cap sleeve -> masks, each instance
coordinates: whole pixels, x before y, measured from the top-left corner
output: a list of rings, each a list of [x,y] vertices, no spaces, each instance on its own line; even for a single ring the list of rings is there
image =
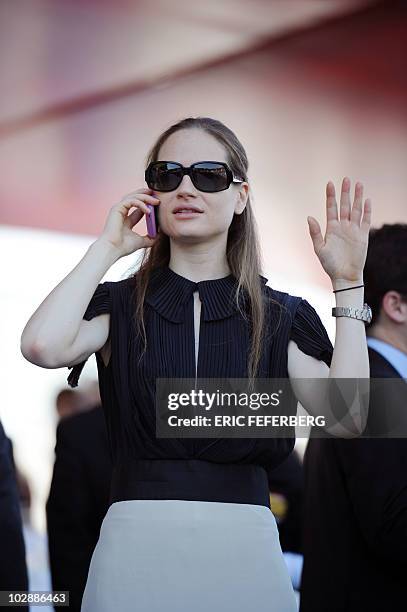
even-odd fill
[[[98,285],[91,299],[83,316],[83,319],[89,321],[97,316],[111,312],[111,297],[109,289],[109,282],[105,282]],[[82,362],[73,366],[70,366],[71,371],[67,379],[69,386],[73,387],[77,387],[80,376],[87,359]]]
[[[309,304],[307,300],[302,299],[297,308],[291,329],[290,338],[295,341],[299,349],[307,354],[325,362],[330,367],[333,351],[333,347],[325,328],[319,316],[313,307]]]

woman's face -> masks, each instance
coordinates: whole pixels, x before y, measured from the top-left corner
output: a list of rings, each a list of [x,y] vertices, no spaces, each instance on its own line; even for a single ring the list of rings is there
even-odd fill
[[[228,189],[220,192],[210,193],[199,191],[193,184],[189,175],[184,175],[182,181],[176,190],[169,192],[154,191],[154,195],[160,199],[159,210],[159,222],[161,230],[172,238],[180,238],[189,242],[196,242],[209,237],[227,232],[235,213],[241,215],[246,205],[248,190],[248,183],[232,183]],[[175,161],[187,167],[196,162],[203,161],[217,161],[228,162],[224,148],[214,137],[200,129],[193,128],[180,130],[170,136],[161,147],[157,161]],[[174,213],[175,207],[192,205],[198,207],[202,212],[197,215],[187,217],[183,217]]]

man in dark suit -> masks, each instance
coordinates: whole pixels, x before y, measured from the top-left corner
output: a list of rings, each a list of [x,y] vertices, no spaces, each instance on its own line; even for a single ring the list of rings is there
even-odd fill
[[[268,478],[270,494],[270,505],[276,519],[279,533],[280,544],[283,552],[288,552],[302,554],[301,533],[301,518],[303,487],[303,472],[302,461],[295,449],[283,462],[275,468],[268,471]]]
[[[76,415],[61,419],[57,428],[54,469],[49,496],[46,507],[50,564],[53,590],[68,590],[70,594],[70,612],[79,612],[92,555],[98,539],[101,524],[108,508],[111,473],[112,469],[104,417],[102,407],[98,404],[92,408]]]
[[[5,433],[3,426],[0,421],[0,591],[28,590],[28,577],[25,554],[25,545],[22,528],[22,522],[11,443]],[[15,607],[5,607],[1,610],[15,609]],[[27,611],[28,607],[21,608]]]
[[[370,612],[407,609],[407,439],[401,437],[345,439],[316,437],[309,440],[304,459],[305,478],[304,519],[304,562],[301,587],[301,612]],[[367,337],[371,378],[392,378],[394,383],[373,385],[370,396],[368,427],[370,420],[397,409],[407,411],[407,379],[407,352],[407,224],[394,224],[371,230],[364,276],[366,302],[372,307],[373,319],[367,330]]]

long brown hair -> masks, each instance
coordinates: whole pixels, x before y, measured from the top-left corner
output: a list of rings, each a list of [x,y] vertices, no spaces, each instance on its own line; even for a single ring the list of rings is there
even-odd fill
[[[265,313],[259,274],[261,274],[261,257],[257,227],[251,203],[250,190],[245,209],[240,215],[235,214],[228,231],[226,253],[229,269],[238,282],[235,298],[237,306],[242,315],[246,318],[240,307],[240,294],[242,289],[246,291],[250,310],[251,344],[248,360],[248,377],[252,380],[256,375],[261,354],[261,342],[264,335],[264,325]],[[148,153],[146,159],[146,168],[151,161],[157,161],[160,149],[169,136],[182,129],[201,129],[214,137],[226,150],[228,163],[234,175],[247,181],[248,161],[245,149],[232,130],[218,120],[207,117],[188,117],[172,125],[161,134]],[[156,241],[152,247],[144,250],[140,267],[134,275],[137,281],[135,321],[144,338],[145,349],[147,345],[144,321],[144,300],[151,272],[158,267],[168,265],[170,260],[170,240],[168,235],[160,232]]]

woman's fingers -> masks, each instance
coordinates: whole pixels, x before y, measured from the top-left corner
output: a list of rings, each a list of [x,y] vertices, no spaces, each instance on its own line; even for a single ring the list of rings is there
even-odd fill
[[[326,188],[327,208],[327,221],[337,220],[345,220],[352,221],[356,224],[360,225],[363,211],[363,185],[361,182],[357,182],[355,186],[355,193],[353,206],[351,206],[350,192],[351,182],[349,178],[345,177],[342,182],[341,191],[340,202],[339,219],[338,218],[338,208],[336,200],[335,188],[333,182],[329,181]]]
[[[355,186],[355,194],[353,207],[351,213],[350,220],[360,227],[360,223],[362,215],[363,193],[363,183],[357,182]]]
[[[118,204],[119,208],[121,208],[121,212],[124,213],[126,210],[126,215],[132,207],[137,207],[141,209],[145,214],[149,214],[149,209],[146,203],[156,205],[160,202],[158,199],[152,196],[145,194],[136,193],[134,196],[130,194],[124,197]]]
[[[136,199],[141,199],[148,202],[149,203],[156,204],[160,201],[159,198],[158,198],[154,196],[150,193],[145,193],[140,191],[136,191],[134,192],[130,192],[130,193],[123,196],[123,200]]]
[[[340,220],[350,220],[351,209],[350,192],[350,180],[347,176],[343,180],[342,184],[340,202]]]
[[[128,215],[129,211],[133,208],[138,208],[142,213],[149,214],[149,210],[146,204],[145,204],[139,200],[138,201],[134,200],[124,201],[123,200],[117,204],[118,208],[120,213],[121,213],[125,220]]]
[[[363,217],[362,220],[361,227],[365,232],[368,235],[371,223],[371,214],[372,210],[371,201],[369,198],[365,200],[364,207]]]
[[[326,188],[326,196],[327,218],[327,222],[334,221],[338,220],[338,214],[336,198],[335,189],[333,182],[329,181]]]
[[[324,244],[324,241],[318,221],[312,216],[307,217],[309,228],[310,235],[313,243],[315,253],[319,253],[320,250]]]
[[[145,213],[138,208],[132,212],[132,213],[125,218],[124,223],[124,224],[127,228],[132,229],[140,220],[143,216],[144,214]]]

